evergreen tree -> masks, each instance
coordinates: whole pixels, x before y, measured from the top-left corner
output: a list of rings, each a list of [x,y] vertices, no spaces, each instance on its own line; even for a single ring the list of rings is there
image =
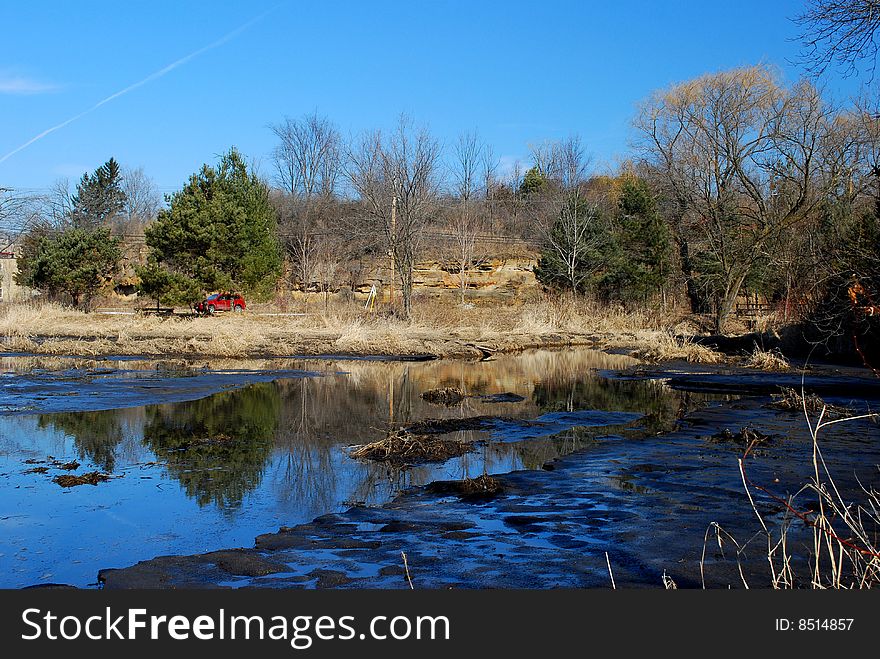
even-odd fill
[[[648,299],[661,292],[669,275],[672,250],[670,233],[658,210],[656,201],[646,183],[641,179],[627,176],[623,181],[618,206],[619,215],[616,244],[618,248],[615,258],[609,260],[612,264],[606,276],[605,286],[614,290],[616,296],[623,301],[635,301],[646,303]]]
[[[196,281],[183,274],[166,269],[154,262],[150,262],[145,266],[135,268],[139,281],[137,288],[138,294],[154,299],[157,306],[164,305],[172,306],[181,305],[189,306],[197,302],[202,297],[202,292]]]
[[[537,167],[532,167],[526,172],[520,185],[519,191],[523,196],[528,197],[540,194],[546,191],[549,183],[547,177],[541,173]]]
[[[261,300],[271,295],[281,270],[281,256],[277,238],[276,216],[269,200],[269,189],[247,167],[239,153],[234,148],[222,157],[216,169],[207,165],[191,177],[183,189],[170,196],[168,209],[160,211],[157,220],[144,231],[152,263],[175,275],[173,288],[188,290],[193,286],[204,291],[237,288]]]
[[[74,227],[57,233],[43,230],[27,237],[24,244],[15,279],[18,284],[41,291],[52,297],[58,297],[65,294],[69,296],[75,306],[88,299],[117,272],[122,254],[119,241],[111,236],[108,228],[87,229]]]
[[[97,168],[92,175],[84,174],[77,186],[76,194],[71,198],[72,208],[70,215],[70,221],[74,227],[92,229],[106,225],[125,208],[126,196],[122,188],[122,179],[119,166],[114,158],[110,158],[107,162]]]

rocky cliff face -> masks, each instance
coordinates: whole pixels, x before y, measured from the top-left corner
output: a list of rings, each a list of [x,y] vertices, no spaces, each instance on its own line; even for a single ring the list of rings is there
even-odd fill
[[[540,291],[540,285],[535,278],[534,269],[537,259],[537,255],[488,256],[467,274],[467,299],[519,297]],[[435,297],[458,296],[461,282],[458,266],[450,262],[438,260],[428,260],[417,263],[414,269],[414,293],[421,296]],[[382,297],[388,286],[390,270],[387,264],[384,268],[376,267],[366,272],[361,284],[354,287],[355,296],[367,295],[374,284]]]

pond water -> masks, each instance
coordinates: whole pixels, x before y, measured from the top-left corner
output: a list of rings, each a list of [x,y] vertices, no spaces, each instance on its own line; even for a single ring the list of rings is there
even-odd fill
[[[549,460],[577,451],[608,434],[636,438],[672,429],[681,410],[696,402],[726,398],[678,391],[657,380],[609,378],[605,375],[636,363],[628,357],[580,349],[565,351],[537,351],[480,362],[407,362],[329,359],[205,361],[4,357],[0,362],[0,588],[51,583],[94,586],[99,568],[121,567],[162,555],[198,553],[224,548],[253,546],[254,536],[357,505],[380,506],[402,490],[437,480],[541,468]],[[381,464],[356,461],[348,456],[350,446],[380,439],[391,429],[422,419],[481,416],[497,417],[490,430],[461,432],[461,437],[476,442],[474,451],[444,463],[393,470]],[[425,402],[419,395],[436,387],[458,387],[469,396],[450,408]],[[61,474],[108,473],[108,482],[64,488],[52,480]],[[80,463],[71,470],[61,469],[70,462]]]

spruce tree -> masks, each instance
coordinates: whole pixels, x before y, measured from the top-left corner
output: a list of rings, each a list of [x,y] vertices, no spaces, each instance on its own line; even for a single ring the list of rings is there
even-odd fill
[[[122,179],[118,163],[113,157],[96,169],[93,174],[84,174],[77,185],[76,194],[71,198],[72,206],[70,221],[75,228],[93,229],[107,225],[116,216],[123,211],[126,203],[126,195],[122,188]]]

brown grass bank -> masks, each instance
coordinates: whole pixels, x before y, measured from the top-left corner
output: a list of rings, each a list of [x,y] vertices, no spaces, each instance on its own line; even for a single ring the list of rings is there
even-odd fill
[[[719,354],[684,339],[677,338],[669,322],[645,313],[633,313],[551,299],[513,305],[457,306],[428,301],[417,304],[413,319],[407,322],[388,315],[364,312],[358,305],[336,304],[326,313],[274,314],[269,310],[212,317],[192,317],[183,314],[165,318],[117,313],[83,312],[51,304],[23,304],[0,307],[0,336],[3,351],[56,355],[108,356],[113,355],[227,357],[249,357],[336,354],[363,356],[370,355],[430,356],[441,358],[475,358],[490,352],[512,352],[535,347],[591,346],[602,349],[635,348],[642,357],[650,360],[679,359],[711,363],[723,361]]]

